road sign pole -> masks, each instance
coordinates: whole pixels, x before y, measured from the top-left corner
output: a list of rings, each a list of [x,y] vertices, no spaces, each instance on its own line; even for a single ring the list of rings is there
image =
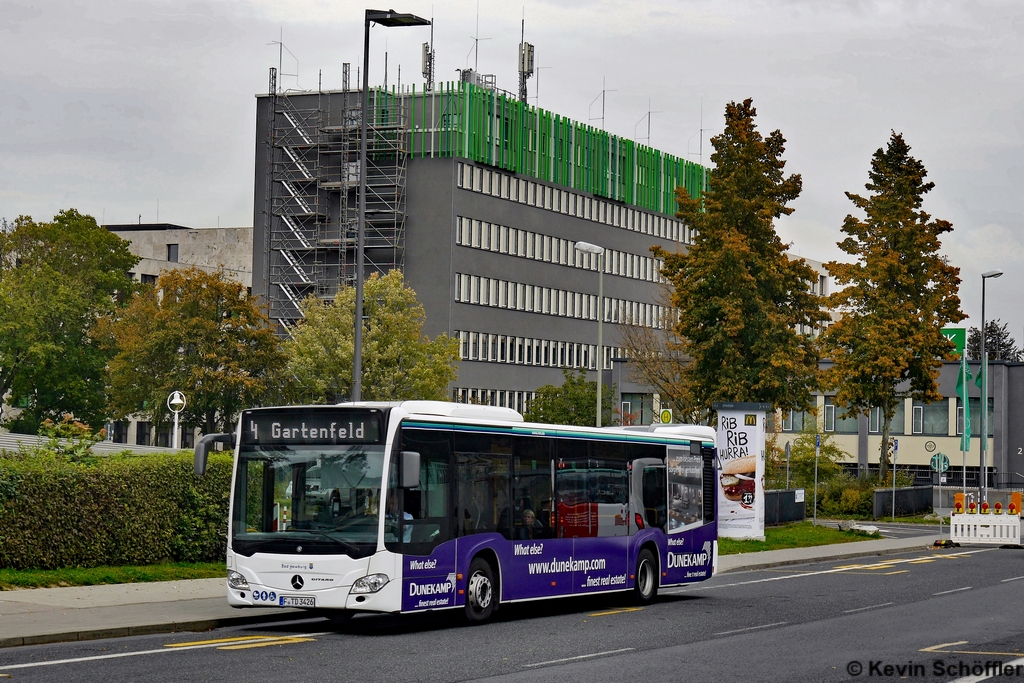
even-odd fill
[[[818,462],[820,453],[821,439],[821,435],[816,433],[815,448],[815,459],[814,482],[813,520],[813,525],[816,526],[817,510],[818,476]]]
[[[896,462],[899,458],[899,439],[894,438],[893,441],[893,521],[896,522]]]

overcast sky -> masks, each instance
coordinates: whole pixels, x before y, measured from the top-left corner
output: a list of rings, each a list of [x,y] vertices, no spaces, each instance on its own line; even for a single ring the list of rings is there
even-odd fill
[[[863,191],[871,155],[893,131],[902,132],[936,185],[924,204],[927,211],[954,224],[943,250],[961,271],[963,308],[976,326],[981,310],[980,272],[998,267],[1007,274],[989,282],[988,318],[1001,317],[1019,342],[1024,330],[1024,198],[1020,187],[1024,178],[1024,2],[724,1],[720,2],[563,0],[518,2],[480,1],[467,1],[394,0],[395,9],[434,17],[438,79],[454,79],[456,69],[474,65],[472,36],[479,36],[479,71],[496,74],[499,88],[516,90],[516,56],[522,14],[541,69],[529,86],[541,106],[581,121],[600,116],[600,104],[590,107],[607,82],[606,128],[619,135],[646,138],[648,101],[652,110],[651,145],[693,160],[709,156],[709,138],[721,130],[725,102],[753,97],[762,131],[780,129],[788,141],[787,170],[803,175],[804,189],[778,231],[799,255],[820,260],[838,258],[839,227],[852,206],[842,193]],[[278,35],[295,58],[284,52],[285,86],[306,89],[341,87],[342,62],[361,63],[363,4],[342,0],[58,1],[0,0],[0,218],[26,214],[43,219],[72,206],[109,223],[142,221],[160,220],[193,227],[253,225],[254,94],[267,91],[268,67],[278,65]],[[386,47],[390,82],[421,82],[419,49],[430,29],[373,29],[370,83],[381,83]]]

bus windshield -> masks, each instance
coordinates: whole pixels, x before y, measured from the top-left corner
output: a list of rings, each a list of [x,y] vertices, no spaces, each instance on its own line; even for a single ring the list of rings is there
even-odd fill
[[[248,556],[256,552],[295,554],[347,554],[353,557],[365,557],[376,550],[378,534],[378,515],[385,446],[372,444],[292,445],[247,445],[243,444],[239,453],[232,518],[232,547],[235,552]]]

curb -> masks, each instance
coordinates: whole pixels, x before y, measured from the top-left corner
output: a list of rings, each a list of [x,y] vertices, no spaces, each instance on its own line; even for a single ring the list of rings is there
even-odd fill
[[[208,631],[218,628],[270,622],[292,621],[306,617],[302,613],[289,611],[278,614],[243,616],[141,625],[137,626],[86,630],[18,637],[0,638],[0,649],[32,645],[82,641],[164,633]]]
[[[927,549],[933,549],[929,543],[923,545],[889,549],[868,550],[809,558],[794,559],[757,562],[724,570],[720,570],[717,574],[733,573],[743,571],[764,569],[776,567],[849,559],[896,554],[907,552],[917,552]],[[720,557],[731,557],[726,555]]]

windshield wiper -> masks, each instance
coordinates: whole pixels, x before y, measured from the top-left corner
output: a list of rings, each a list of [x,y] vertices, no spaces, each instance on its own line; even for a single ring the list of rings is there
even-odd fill
[[[349,554],[359,554],[360,550],[357,546],[351,543],[338,539],[323,531],[311,529],[304,529],[300,532],[305,533],[315,534],[324,538],[346,549]]]

